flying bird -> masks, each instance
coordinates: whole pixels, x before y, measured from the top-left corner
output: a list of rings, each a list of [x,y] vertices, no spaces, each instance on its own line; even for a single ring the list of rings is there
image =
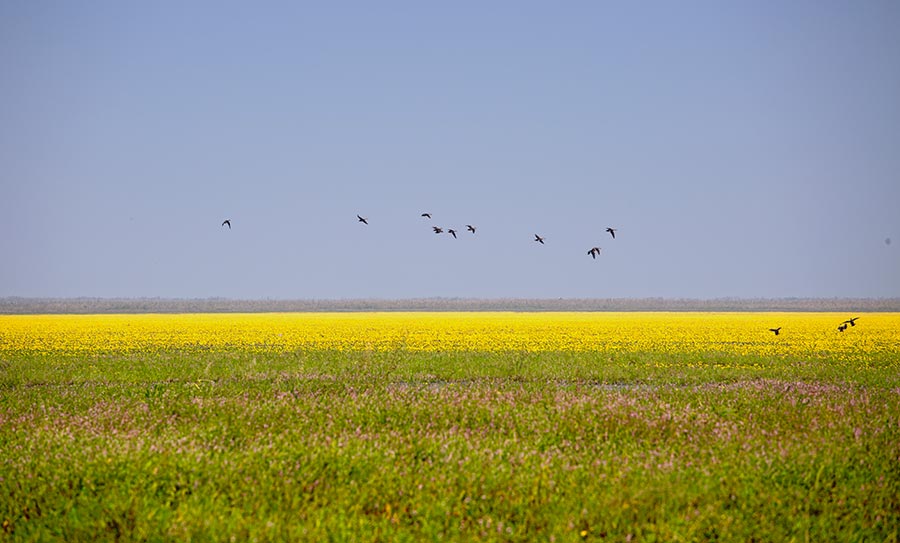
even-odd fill
[[[358,222],[361,222],[367,225],[368,225],[368,223],[367,218],[364,218],[357,214]]]
[[[466,225],[467,230],[474,234],[476,232],[476,228],[474,226],[470,225]]]
[[[546,239],[542,237],[537,234],[535,234],[535,238],[534,241],[544,244],[544,239]]]
[[[597,247],[594,247],[589,250],[587,254],[591,255],[594,260],[597,256],[601,254],[601,248]]]
[[[847,326],[848,325],[843,323],[837,327],[839,332],[843,332],[846,330]]]
[[[434,233],[439,234],[443,232],[443,229],[439,227],[435,226],[433,226]]]
[[[851,326],[855,326],[855,321],[859,319],[859,317],[856,317],[852,318],[843,322],[842,324],[848,324]]]
[[[431,219],[432,217],[430,213],[422,213],[421,216],[422,217],[426,218]]]
[[[448,229],[448,231],[447,232],[452,235],[456,240],[457,238],[457,232],[453,229]]]
[[[779,335],[780,331],[782,327],[777,327],[779,328],[774,328],[768,330],[774,333],[776,336]]]
[[[605,231],[611,234],[612,238],[615,239],[615,231],[616,233],[617,229],[611,227],[607,227]]]
[[[226,226],[227,225],[230,230],[231,228],[231,223],[229,219],[227,219],[223,221],[222,226]]]

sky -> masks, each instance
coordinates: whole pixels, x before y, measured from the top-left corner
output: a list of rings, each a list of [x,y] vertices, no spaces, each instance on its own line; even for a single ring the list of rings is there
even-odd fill
[[[543,298],[900,297],[900,3],[894,1],[440,2],[20,1],[0,3],[0,296],[329,299],[450,297]],[[434,226],[458,229],[459,240],[430,230]],[[603,249],[595,260],[586,253],[594,245]]]

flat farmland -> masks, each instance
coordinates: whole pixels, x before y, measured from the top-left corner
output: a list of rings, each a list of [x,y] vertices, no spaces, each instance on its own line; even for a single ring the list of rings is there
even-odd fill
[[[900,313],[572,313],[385,313],[145,314],[141,315],[0,315],[0,537],[12,540],[441,541],[897,541],[900,524]],[[837,327],[850,317],[860,317],[841,333]]]

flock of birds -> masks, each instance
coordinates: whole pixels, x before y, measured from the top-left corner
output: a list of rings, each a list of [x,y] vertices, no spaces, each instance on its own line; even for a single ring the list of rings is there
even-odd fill
[[[859,319],[859,317],[854,317],[849,319],[842,322],[837,328],[839,332],[843,332],[850,326],[856,326],[855,321]],[[769,331],[774,333],[774,335],[779,336],[782,326],[777,328],[770,328]]]
[[[587,251],[588,255],[595,259],[602,253],[602,247],[594,246]],[[604,230],[609,234],[615,240],[617,228],[608,227]],[[534,241],[544,245],[546,239],[538,234],[534,234]],[[452,235],[453,239],[458,239],[457,230],[448,227],[446,233]],[[368,225],[369,223],[367,218],[357,214],[357,222]],[[446,232],[443,228],[438,226],[432,226],[434,234],[440,234]],[[466,230],[472,234],[476,234],[476,227],[470,224],[466,224]],[[230,219],[225,219],[222,223],[222,227],[227,226],[230,230],[232,227]],[[432,219],[431,213],[426,212],[419,215],[423,218],[430,220]]]
[[[586,252],[594,259],[601,254],[602,248],[595,246]],[[534,234],[534,241],[544,245],[546,239],[538,234]],[[448,227],[446,233],[452,235],[454,239],[458,239],[457,230]],[[472,234],[476,234],[476,227],[470,224],[466,224],[466,230]],[[435,234],[445,233],[444,229],[438,226],[431,226]],[[612,238],[615,239],[615,233],[617,229],[608,226],[605,231],[611,234]],[[368,225],[368,219],[357,214],[358,222]],[[431,213],[426,212],[419,215],[431,221],[432,217]]]
[[[444,232],[443,228],[436,226],[431,226],[435,234],[440,234]],[[447,233],[451,235],[456,239],[458,239],[457,235],[457,231],[451,228],[447,229]],[[466,229],[473,234],[476,232],[476,227],[470,224],[466,224]],[[433,216],[429,213],[422,213],[420,217],[426,218],[430,220]],[[366,224],[369,224],[365,219],[357,215],[358,219]]]

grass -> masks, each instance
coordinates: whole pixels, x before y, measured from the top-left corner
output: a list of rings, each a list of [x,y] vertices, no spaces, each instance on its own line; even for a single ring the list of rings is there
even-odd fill
[[[263,353],[239,347],[196,348],[114,353],[4,352],[0,371],[0,540],[372,541],[896,541],[900,524],[900,379],[897,351],[831,359],[802,353],[788,357],[712,352],[444,352],[307,350]]]

